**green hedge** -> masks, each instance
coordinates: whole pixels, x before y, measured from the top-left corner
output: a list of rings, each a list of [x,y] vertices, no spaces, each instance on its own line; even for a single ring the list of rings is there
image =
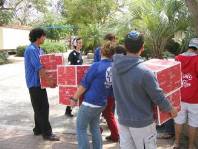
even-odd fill
[[[26,46],[19,46],[18,48],[17,46],[16,52],[17,50],[16,54],[17,56],[22,57],[24,56],[24,53]]]
[[[66,46],[62,43],[56,42],[51,42],[47,41],[42,45],[41,46],[41,47],[44,51],[46,53],[59,53],[66,52],[67,50]],[[17,54],[15,55],[20,56],[21,56],[23,57],[26,46],[21,46],[17,47]]]
[[[8,58],[8,54],[6,52],[2,51],[0,51],[0,64],[3,64],[8,63],[7,56]]]
[[[41,44],[41,48],[43,48],[46,54],[47,53],[62,53],[67,51],[67,49],[65,45],[65,44],[57,42],[52,42],[46,41],[42,46]]]

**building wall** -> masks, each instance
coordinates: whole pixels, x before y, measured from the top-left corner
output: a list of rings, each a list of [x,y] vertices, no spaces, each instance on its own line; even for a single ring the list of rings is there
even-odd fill
[[[2,33],[2,38],[0,38],[0,47],[1,45],[0,49],[5,49],[3,50],[10,49],[15,49],[19,46],[24,45],[28,45],[30,43],[29,40],[29,34],[30,30],[24,29],[18,29],[12,28],[0,27],[0,36]]]
[[[3,49],[3,32],[1,26],[0,29],[0,50]]]

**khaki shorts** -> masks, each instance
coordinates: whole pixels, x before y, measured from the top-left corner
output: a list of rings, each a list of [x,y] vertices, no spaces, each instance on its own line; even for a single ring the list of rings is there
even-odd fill
[[[119,128],[120,142],[120,148],[123,149],[157,149],[156,137],[157,135],[156,128],[155,124],[152,124],[148,126],[140,128],[137,128],[129,127],[119,124]]]
[[[187,122],[189,126],[196,127],[198,127],[198,104],[191,104],[183,102],[181,102],[181,110],[182,111],[178,112],[178,114],[176,118],[174,118],[175,123],[178,124],[183,124]]]

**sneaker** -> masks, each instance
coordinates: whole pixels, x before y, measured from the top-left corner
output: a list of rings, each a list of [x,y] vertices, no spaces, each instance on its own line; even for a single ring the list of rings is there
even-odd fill
[[[36,136],[43,134],[40,132],[33,131],[33,134]]]
[[[37,136],[42,134],[40,129],[33,128],[33,133],[36,137]]]
[[[69,117],[73,117],[74,115],[70,112],[65,112],[65,115]]]
[[[51,135],[43,136],[43,139],[47,141],[60,141],[59,137],[55,136],[57,135],[52,134]]]

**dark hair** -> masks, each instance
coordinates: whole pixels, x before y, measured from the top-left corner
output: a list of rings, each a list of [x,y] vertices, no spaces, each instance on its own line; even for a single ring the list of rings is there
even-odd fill
[[[131,32],[126,35],[124,43],[125,43],[125,46],[128,52],[133,53],[138,53],[142,47],[144,43],[144,39],[143,34],[140,34],[140,33],[136,31],[133,31]]]
[[[115,53],[117,54],[121,54],[126,55],[126,50],[124,46],[122,45],[117,45],[115,48]]]
[[[46,34],[44,30],[40,28],[35,28],[31,30],[29,34],[29,40],[32,42],[34,42],[39,38],[43,36],[46,36]]]
[[[196,47],[191,46],[187,48],[194,50],[192,51],[194,51],[198,50]]]
[[[115,35],[111,33],[109,33],[104,36],[104,40],[108,40],[111,41],[115,39]]]
[[[76,38],[72,41],[75,42],[76,42],[77,45],[77,41],[83,39],[80,37]],[[75,50],[77,46],[74,45]]]

